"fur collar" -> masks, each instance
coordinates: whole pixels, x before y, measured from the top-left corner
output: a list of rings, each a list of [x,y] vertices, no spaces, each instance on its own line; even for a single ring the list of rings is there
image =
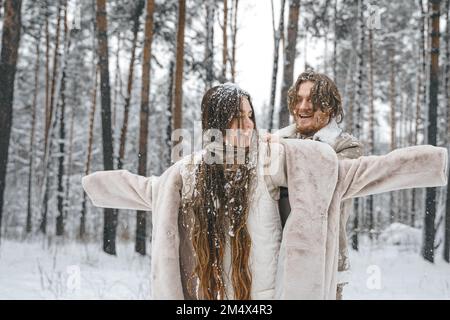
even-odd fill
[[[335,144],[336,140],[342,133],[342,129],[338,125],[335,119],[331,119],[331,121],[324,127],[318,131],[313,135],[312,140],[324,142],[332,146]],[[284,138],[301,138],[297,131],[296,125],[295,123],[281,129],[274,133],[274,135]]]

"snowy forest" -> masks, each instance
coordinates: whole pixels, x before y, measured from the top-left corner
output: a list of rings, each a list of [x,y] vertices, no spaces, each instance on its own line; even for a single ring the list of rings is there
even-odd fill
[[[172,133],[174,129],[198,130],[201,100],[208,88],[220,83],[235,82],[253,95],[257,127],[275,131],[293,122],[287,106],[287,92],[301,72],[310,69],[325,73],[335,81],[343,100],[344,117],[340,127],[363,142],[365,155],[380,155],[401,147],[426,144],[450,148],[450,0],[320,0],[0,0],[1,55],[0,60],[0,299],[150,299],[151,212],[96,208],[82,189],[81,178],[95,171],[122,169],[144,176],[159,175],[171,165]],[[351,270],[343,299],[450,299],[450,196],[446,187],[396,191],[355,199],[347,228],[350,250]],[[246,61],[261,54],[268,58],[250,74]],[[252,24],[253,32],[244,32]]]

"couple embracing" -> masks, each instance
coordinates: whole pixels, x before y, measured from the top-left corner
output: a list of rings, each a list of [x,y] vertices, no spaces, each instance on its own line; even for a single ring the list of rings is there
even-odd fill
[[[151,211],[153,228],[151,244],[151,283],[153,299],[341,299],[343,283],[338,275],[349,268],[345,228],[353,198],[407,188],[442,186],[447,184],[447,149],[426,145],[398,149],[382,156],[362,156],[362,144],[349,134],[342,131],[338,125],[343,116],[341,98],[335,83],[325,75],[310,71],[301,74],[288,92],[288,106],[295,123],[272,134],[260,134],[256,127],[256,121],[250,94],[233,84],[227,83],[208,89],[201,102],[203,139],[203,149],[176,162],[160,176],[143,177],[124,170],[98,171],[82,178],[84,189],[95,206],[102,207]]]

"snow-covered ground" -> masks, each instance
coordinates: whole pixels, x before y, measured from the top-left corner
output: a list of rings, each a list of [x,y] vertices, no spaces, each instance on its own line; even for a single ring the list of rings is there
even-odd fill
[[[150,256],[143,257],[135,253],[133,244],[118,244],[117,257],[110,256],[102,252],[101,245],[76,243],[52,245],[44,249],[43,243],[18,242],[4,239],[0,245],[0,299],[150,299],[149,277],[150,273]],[[351,250],[350,254],[352,269],[349,280],[344,292],[344,299],[450,299],[450,264],[445,263],[439,256],[434,264],[426,262],[420,256],[417,244],[405,244],[403,238],[401,246],[390,243],[393,238],[385,235],[381,235],[376,245],[364,240],[358,253]],[[397,233],[411,233],[412,230],[400,231],[397,226]]]
[[[434,264],[426,261],[420,256],[420,250],[422,234],[421,230],[399,223],[393,223],[377,239],[372,242],[363,237],[359,252],[350,249],[350,262],[352,267],[349,276],[349,283],[345,288],[344,299],[450,299],[450,265],[441,258],[441,246],[436,253]]]
[[[150,256],[143,257],[134,252],[134,244],[117,244],[117,257],[110,256],[104,253],[100,244],[86,244],[76,243],[53,245],[49,248],[43,248],[43,243],[15,242],[4,239],[0,245],[0,299],[150,299]]]

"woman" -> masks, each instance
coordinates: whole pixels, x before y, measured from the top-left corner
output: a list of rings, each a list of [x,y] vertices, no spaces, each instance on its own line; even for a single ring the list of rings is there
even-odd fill
[[[356,160],[338,161],[334,151],[323,143],[293,139],[274,143],[259,143],[250,95],[234,84],[223,84],[208,90],[202,101],[202,127],[204,131],[204,149],[177,162],[159,177],[141,177],[122,170],[97,172],[83,178],[83,187],[96,206],[121,208],[152,211],[152,289],[153,299],[285,299],[302,298],[335,299],[338,250],[337,239],[339,224],[338,208],[343,199],[404,188],[442,185],[446,183],[447,149],[428,146],[402,149],[385,156],[362,157]],[[289,181],[292,212],[283,231],[278,211],[279,186],[287,187]]]
[[[256,158],[265,154],[259,147],[254,111],[249,94],[234,84],[227,83],[212,88],[206,92],[202,100],[202,128],[204,132],[204,147],[202,151],[182,159],[174,165],[180,174],[179,181],[182,194],[180,203],[181,211],[178,221],[180,244],[179,256],[184,297],[190,299],[263,299],[272,298],[275,286],[276,256],[281,240],[281,228],[277,205],[277,192],[279,185],[286,185],[285,176],[281,171],[265,179],[261,166],[258,174],[257,163],[264,164]],[[145,178],[133,175],[123,170],[96,172],[83,178],[83,187],[96,206],[146,210],[151,209],[151,185],[167,178]],[[142,196],[135,199],[129,196],[129,187]],[[262,203],[264,207],[265,216],[258,215]],[[153,210],[153,220],[158,214]],[[158,223],[153,221],[155,236],[155,227]],[[266,172],[270,168],[266,162]],[[256,243],[250,239],[259,239]],[[273,147],[278,150],[278,145]]]

